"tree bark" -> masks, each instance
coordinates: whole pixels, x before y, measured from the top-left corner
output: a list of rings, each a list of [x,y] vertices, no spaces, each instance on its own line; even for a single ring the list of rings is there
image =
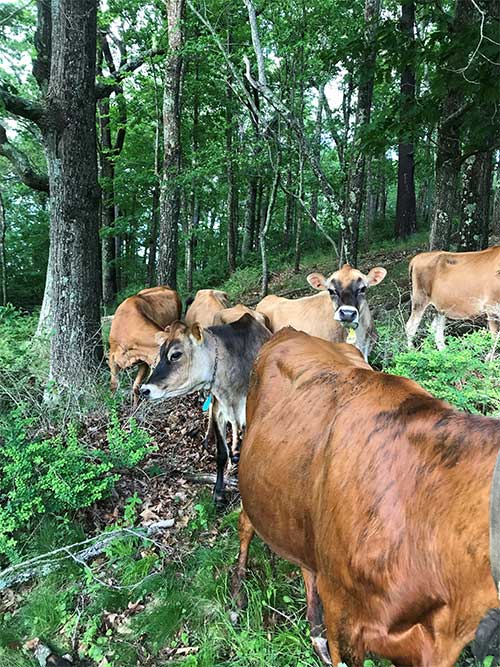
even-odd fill
[[[234,157],[234,149],[233,145],[234,125],[233,93],[232,88],[233,82],[231,70],[228,68],[227,74],[226,95],[226,165],[227,191],[227,235],[226,252],[229,275],[233,274],[236,268],[238,202],[236,176],[235,173],[236,167]],[[227,35],[227,51],[231,54],[231,46],[232,40],[230,27],[228,24]]]
[[[494,190],[493,195],[492,218],[492,226],[493,232],[496,236],[500,235],[500,160],[496,162],[495,169]]]
[[[88,372],[95,369],[102,357],[99,302],[100,282],[98,221],[99,189],[97,177],[95,93],[97,0],[59,0],[52,5],[51,57],[50,78],[47,95],[47,122],[44,134],[48,162],[51,218],[52,310],[51,324],[54,331],[51,342],[50,376],[60,387],[82,387],[88,379]]]
[[[365,153],[364,148],[361,144],[361,138],[370,121],[374,81],[374,76],[376,57],[376,37],[380,8],[379,0],[365,0],[365,33],[366,55],[358,88],[358,97],[354,146],[349,164],[345,203],[344,227],[342,232],[341,257],[341,263],[345,261],[353,266],[357,265],[358,246],[360,222],[365,194]]]
[[[415,84],[414,45],[415,7],[414,0],[403,0],[401,7],[400,29],[404,37],[404,63],[401,75],[400,92],[400,118],[402,125],[410,128],[401,137],[398,148],[398,179],[395,232],[396,238],[405,238],[416,232],[416,205],[414,167],[414,155],[413,132],[411,128],[415,102]]]
[[[269,280],[269,269],[266,240],[269,227],[274,207],[280,177],[279,166],[279,162],[275,168],[275,173],[271,190],[265,212],[265,219],[261,228],[259,236],[259,241],[261,254],[262,270],[261,295],[262,298],[267,295]]]
[[[325,102],[324,84],[320,84],[319,89],[318,102],[314,134],[314,150],[318,161],[321,162],[321,138],[322,126],[323,110]],[[311,203],[310,208],[311,216],[311,220],[317,219],[318,211],[318,197],[319,195],[317,187],[314,187],[311,196]]]
[[[158,282],[175,288],[177,284],[178,227],[180,214],[180,189],[177,180],[180,174],[181,162],[180,127],[180,102],[182,71],[182,61],[181,52],[183,41],[181,21],[183,13],[184,0],[166,0],[169,50],[165,67],[163,109],[164,141],[164,154],[160,198],[159,244],[158,251]]]
[[[259,178],[255,174],[251,173],[248,178],[247,195],[245,209],[245,216],[243,237],[242,246],[242,260],[246,259],[253,246],[253,241],[255,233],[255,226],[257,206],[257,195]]]
[[[462,182],[461,212],[460,227],[460,237],[459,250],[473,251],[488,248],[490,212],[490,199],[492,180],[492,150],[478,153],[466,159]]]
[[[445,65],[448,71],[447,80],[448,89],[444,100],[438,132],[435,177],[435,185],[430,237],[430,250],[440,249],[445,250],[449,248],[452,222],[460,170],[460,142],[461,112],[466,108],[463,103],[463,94],[461,90],[462,75],[454,71],[459,68],[451,57]],[[460,39],[460,34],[470,23],[474,7],[470,0],[456,0],[454,20],[450,28],[454,40]],[[459,48],[455,53],[461,53]]]

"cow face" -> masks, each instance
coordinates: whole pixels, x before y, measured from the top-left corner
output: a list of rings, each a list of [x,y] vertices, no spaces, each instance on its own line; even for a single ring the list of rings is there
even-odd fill
[[[367,288],[379,283],[385,278],[387,271],[381,267],[375,267],[366,276],[346,263],[342,268],[334,273],[328,279],[318,273],[313,273],[307,276],[308,283],[317,290],[327,290],[331,299],[334,311],[334,319],[338,321],[344,326],[352,328],[357,328],[360,316],[360,311],[365,301]]]
[[[188,394],[202,389],[211,379],[211,370],[209,354],[204,344],[204,338],[202,330],[196,322],[190,327],[181,322],[175,322],[158,335],[158,342],[161,346],[158,360],[147,383],[142,385],[139,392],[141,397],[152,400],[156,400]]]

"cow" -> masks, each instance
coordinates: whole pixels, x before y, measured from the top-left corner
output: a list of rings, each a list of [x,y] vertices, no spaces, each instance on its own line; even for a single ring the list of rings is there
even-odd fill
[[[269,321],[265,315],[242,304],[238,304],[232,307],[223,309],[215,313],[213,320],[213,325],[219,325],[231,323],[241,318],[245,314],[249,314],[264,326],[270,330]]]
[[[240,551],[233,579],[233,596],[241,602],[242,580],[245,574],[249,544],[255,531],[278,554],[302,568],[313,644],[325,664],[344,662],[351,667],[362,667],[367,651],[391,660],[395,667],[453,667],[464,645],[472,639],[480,621],[490,609],[499,607],[498,593],[489,564],[489,500],[492,477],[500,447],[500,422],[496,419],[464,413],[435,398],[412,380],[374,371],[352,345],[331,343],[288,328],[276,334],[260,351],[251,376],[247,404],[247,426],[238,469],[242,508],[239,520]],[[322,637],[323,618],[328,642]],[[495,509],[500,519],[500,502]]]
[[[256,310],[267,316],[272,332],[277,332],[282,328],[288,326],[332,342],[344,342],[348,337],[348,328],[355,329],[355,334],[349,334],[349,342],[354,342],[367,360],[376,338],[376,334],[372,316],[365,296],[367,288],[380,283],[386,276],[386,270],[381,267],[375,267],[366,275],[344,263],[342,268],[326,278],[322,274],[312,273],[307,276],[307,282],[321,293],[297,299],[289,299],[273,295],[267,296],[258,303]]]
[[[412,292],[411,314],[406,325],[408,346],[413,348],[413,340],[424,313],[429,305],[433,305],[437,312],[432,324],[437,348],[442,351],[445,347],[445,325],[447,317],[454,320],[472,319],[486,314],[489,328],[494,339],[498,336],[500,319],[500,245],[476,252],[456,252],[437,251],[421,253],[415,256],[410,262],[409,269]]]
[[[227,293],[223,291],[211,289],[202,289],[197,291],[194,300],[192,300],[188,307],[184,318],[187,325],[190,326],[197,322],[201,327],[210,327],[214,322],[213,320],[216,313],[229,307],[229,303]]]
[[[153,365],[158,354],[159,346],[155,337],[169,324],[180,317],[182,310],[182,305],[177,292],[166,286],[159,286],[142,290],[135,295],[126,299],[119,305],[111,322],[109,338],[109,353],[108,362],[111,374],[110,387],[114,393],[118,386],[118,371],[139,364],[138,372],[133,384],[132,394],[135,406],[137,403],[139,386],[143,381],[149,369]]]
[[[166,329],[158,363],[147,383],[142,385],[140,392],[142,398],[155,400],[184,395],[205,389],[214,397],[216,404],[214,427],[217,445],[217,471],[214,498],[217,505],[222,505],[224,498],[224,471],[228,458],[228,451],[225,435],[227,421],[232,425],[233,433],[245,427],[245,410],[250,370],[260,348],[272,334],[252,316],[246,314],[231,324],[202,328],[195,322],[191,327],[181,322],[176,322]]]

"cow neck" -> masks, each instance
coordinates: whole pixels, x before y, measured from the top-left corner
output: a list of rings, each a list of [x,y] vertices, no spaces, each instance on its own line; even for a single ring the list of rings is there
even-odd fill
[[[217,338],[212,332],[208,332],[214,341],[215,349],[215,358],[214,365],[211,378],[208,384],[207,389],[208,393],[212,393],[212,389],[214,384],[218,367],[219,356],[218,343]]]

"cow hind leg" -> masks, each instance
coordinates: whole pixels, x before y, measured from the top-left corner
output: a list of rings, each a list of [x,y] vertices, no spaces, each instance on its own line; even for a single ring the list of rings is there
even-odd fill
[[[407,343],[409,348],[413,348],[413,341],[425,311],[429,304],[428,302],[417,301],[413,300],[412,303],[411,314],[406,324]]]
[[[238,531],[240,543],[237,566],[232,577],[232,588],[231,595],[238,609],[242,609],[246,607],[247,603],[246,595],[243,588],[243,582],[246,575],[249,547],[255,532],[250,520],[244,509],[241,509],[238,522]]]
[[[446,315],[443,313],[437,313],[434,318],[432,322],[431,327],[434,333],[436,346],[439,351],[443,351],[446,347],[445,342],[445,333]]]
[[[317,590],[315,574],[306,568],[301,568],[305,586],[307,610],[307,619],[310,625],[310,634],[313,647],[323,665],[332,665],[332,663],[325,634],[323,615],[323,606]]]
[[[111,393],[115,393],[118,387],[118,376],[119,368],[112,355],[111,354],[109,358],[110,376],[110,389]]]

